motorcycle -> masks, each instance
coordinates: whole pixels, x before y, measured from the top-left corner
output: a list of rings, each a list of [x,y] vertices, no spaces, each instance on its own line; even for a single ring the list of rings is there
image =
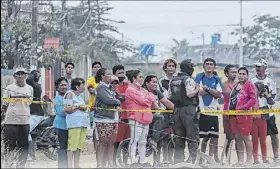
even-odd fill
[[[54,117],[47,118],[49,119],[44,120],[30,133],[36,149],[44,153],[48,158],[52,160],[56,160],[57,158],[57,150],[59,146],[58,141],[57,135],[55,131],[55,128],[51,125],[53,125]],[[1,140],[3,140],[5,131],[5,127],[3,123],[1,123]]]
[[[52,160],[56,160],[57,158],[57,150],[59,146],[58,141],[58,140],[55,128],[53,126],[54,116],[53,116],[46,119],[44,120],[30,133],[33,141],[34,141],[34,147],[38,150],[44,153],[45,156]]]

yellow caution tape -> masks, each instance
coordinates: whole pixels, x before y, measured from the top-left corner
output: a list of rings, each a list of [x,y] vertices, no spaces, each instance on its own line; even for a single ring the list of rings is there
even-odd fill
[[[280,109],[270,109],[266,110],[213,110],[205,110],[201,111],[202,114],[221,115],[258,115],[270,113],[276,113],[276,114],[280,113]],[[34,101],[26,99],[18,98],[3,98],[2,96],[1,100],[3,101],[10,102],[22,102],[26,103],[43,104],[52,104],[60,106],[79,107],[77,105],[73,105],[57,103],[53,102],[39,101]],[[149,112],[168,113],[173,113],[173,110],[132,110],[122,109],[122,112]],[[90,107],[93,109],[107,110],[111,111],[115,111],[118,109],[112,109],[97,107]],[[85,108],[89,108],[88,104],[84,106],[80,106],[80,107]]]

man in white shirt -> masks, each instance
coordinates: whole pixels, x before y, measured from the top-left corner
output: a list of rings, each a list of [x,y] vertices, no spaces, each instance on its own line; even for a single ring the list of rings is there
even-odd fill
[[[5,154],[6,168],[14,167],[19,168],[24,168],[27,160],[29,143],[28,142],[29,130],[30,106],[29,108],[30,103],[26,102],[9,102],[3,101],[2,105],[1,110],[5,112],[4,126],[5,132],[4,131]],[[33,93],[33,89],[30,85],[26,84],[26,80],[27,74],[26,70],[22,68],[17,68],[14,73],[15,83],[8,85],[4,91],[3,98],[12,98],[27,99],[32,100]],[[15,158],[8,158],[14,156],[12,153],[18,153],[18,160],[15,160]],[[17,166],[12,166],[15,164]]]
[[[262,82],[266,87],[268,91],[265,91],[269,94],[271,94],[274,100],[277,93],[276,88],[276,82],[272,81],[274,80],[268,76],[267,77],[266,70],[268,65],[266,61],[263,59],[261,59],[254,63],[256,70],[257,75],[253,78],[250,80],[254,83],[258,82]],[[278,130],[277,128],[275,115],[272,113],[270,113],[269,116],[262,115],[262,119],[263,118],[267,119],[267,127],[268,131],[267,132],[271,137],[271,143],[274,155],[274,161],[279,161],[279,145]],[[269,109],[268,102],[267,104],[267,99],[264,97],[260,98],[259,99],[259,107],[262,109]]]

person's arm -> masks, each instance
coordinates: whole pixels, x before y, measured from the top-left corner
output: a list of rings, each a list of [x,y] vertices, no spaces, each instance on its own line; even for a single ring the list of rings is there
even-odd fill
[[[197,87],[196,83],[192,78],[188,78],[185,83],[185,85],[186,93],[187,97],[191,98],[198,94],[199,90],[199,87]]]
[[[222,93],[224,96],[229,97],[231,92],[230,88],[229,88],[227,83],[224,82],[222,86]]]
[[[248,110],[254,106],[257,102],[258,101],[256,91],[255,85],[251,82],[246,82],[250,84],[247,84],[248,86],[247,90],[249,98],[249,100],[245,103],[241,105],[238,109],[239,110]]]
[[[116,97],[107,92],[106,86],[102,85],[99,85],[96,90],[97,91],[97,95],[99,99],[107,105],[114,106],[119,106],[121,104],[120,100],[116,99]]]
[[[132,88],[128,88],[125,93],[126,99],[127,100],[131,99],[132,100],[138,104],[144,106],[149,106],[147,107],[151,106],[151,101],[147,98],[149,97],[143,97],[143,95],[142,95],[137,91],[133,90]]]
[[[73,98],[72,100],[73,96],[72,93],[67,93],[63,102],[65,104],[64,108],[64,112],[70,114],[71,114],[77,110],[80,108],[77,106],[72,106],[73,104]]]
[[[195,78],[194,80],[196,84],[196,89],[200,90],[199,91],[198,95],[199,93],[199,97],[200,96],[208,95],[209,93],[205,91],[202,87],[202,82],[201,84],[203,73],[198,73]]]
[[[160,101],[161,103],[169,109],[172,110],[174,109],[174,104],[169,100],[165,97],[163,97]]]
[[[88,90],[91,95],[96,95],[96,90],[94,86],[95,80],[94,78],[94,80],[91,78],[90,77],[87,81],[87,86]]]
[[[4,113],[5,113],[8,107],[9,103],[6,101],[0,101],[2,102],[1,107],[1,116],[3,112]],[[7,86],[5,91],[4,89],[3,92],[3,98],[10,98],[10,93],[9,89],[10,91],[9,86]]]
[[[216,88],[216,89],[211,88],[207,88],[206,91],[207,92],[212,95],[216,98],[221,98],[222,96],[222,84],[220,79],[219,77],[218,82]]]

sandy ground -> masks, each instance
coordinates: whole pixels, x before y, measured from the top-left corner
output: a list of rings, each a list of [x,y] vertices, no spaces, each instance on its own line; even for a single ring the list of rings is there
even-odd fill
[[[95,155],[93,152],[93,144],[89,139],[87,142],[87,147],[85,151],[82,155],[81,157],[80,166],[83,168],[96,168],[96,164]],[[36,156],[37,160],[36,161],[28,162],[28,168],[57,168],[57,161],[53,161],[49,159],[43,154],[39,152],[36,152]],[[272,159],[271,159],[273,156],[271,144],[270,137],[267,137],[267,143],[268,153],[268,157],[270,157],[269,161],[272,161]],[[224,134],[220,134],[219,141],[219,145],[222,146],[224,145],[225,140],[225,136]],[[231,160],[234,164],[237,160],[236,154],[234,150],[232,150],[232,155]],[[279,113],[276,117],[277,120],[278,128],[280,128],[280,117]],[[220,117],[220,133],[224,132],[223,131],[222,124],[222,120]],[[220,146],[219,148],[219,155],[221,158],[222,150],[223,150]],[[279,109],[280,107],[280,102],[277,105]],[[260,155],[260,151],[259,149],[259,153]]]

